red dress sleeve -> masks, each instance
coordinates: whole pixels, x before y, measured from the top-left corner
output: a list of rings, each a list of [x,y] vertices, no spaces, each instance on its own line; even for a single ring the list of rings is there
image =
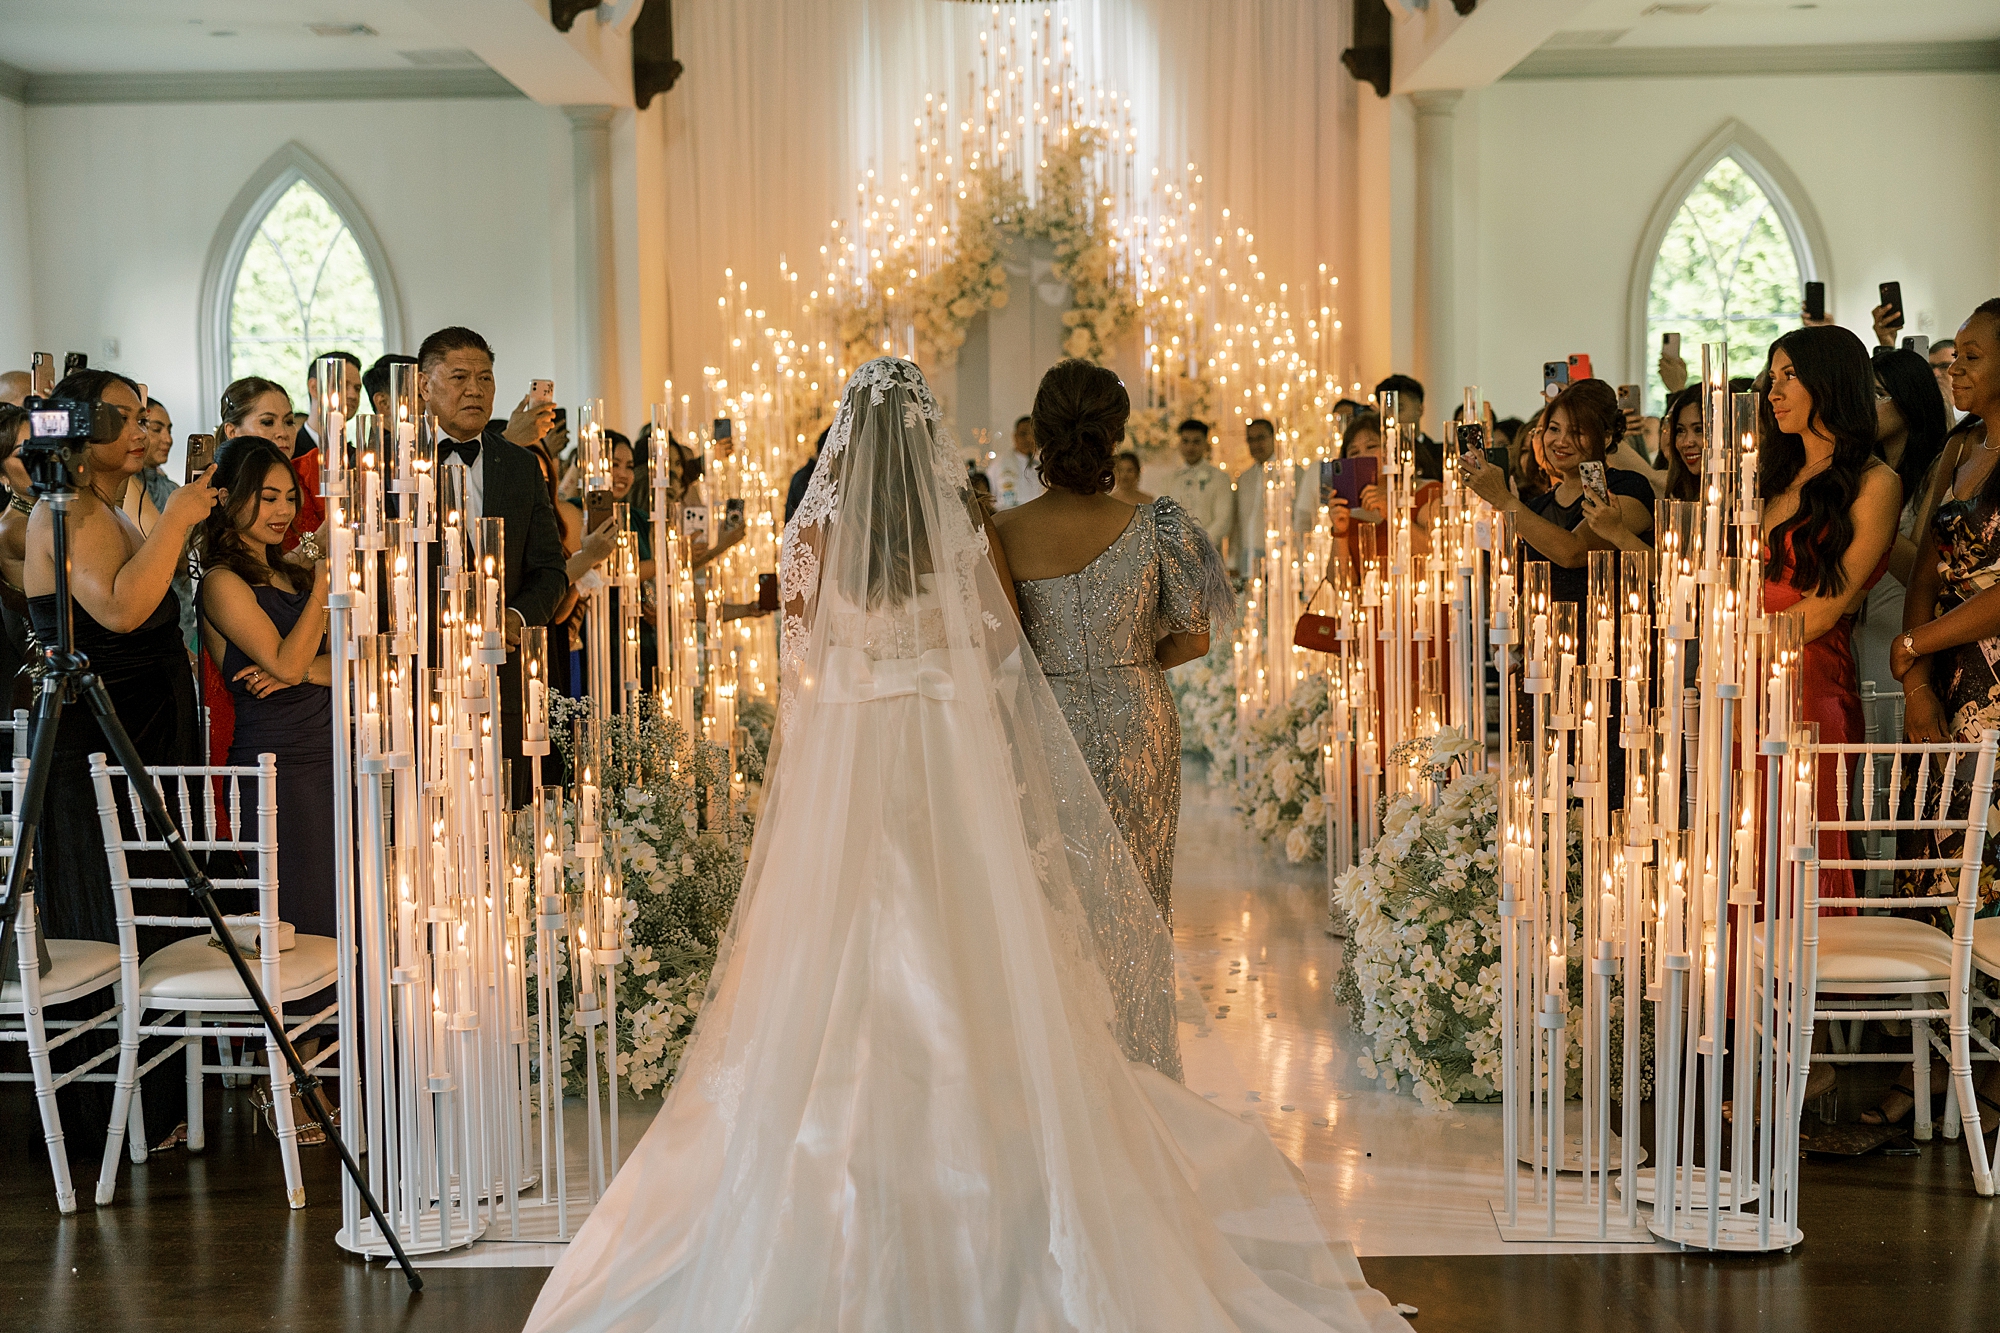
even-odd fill
[[[285,538],[284,547],[288,551],[295,548],[302,533],[317,531],[325,520],[325,505],[319,495],[320,485],[320,451],[316,448],[293,459],[292,465],[300,487],[299,510],[291,530]]]

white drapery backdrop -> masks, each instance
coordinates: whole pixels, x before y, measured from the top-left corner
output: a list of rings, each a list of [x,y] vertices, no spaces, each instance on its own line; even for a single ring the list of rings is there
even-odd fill
[[[1322,261],[1344,278],[1352,258],[1355,85],[1337,63],[1351,33],[1350,0],[1078,0],[992,6],[948,0],[679,0],[675,7],[676,54],[686,71],[666,100],[669,362],[676,385],[696,385],[723,337],[716,304],[727,283],[748,282],[750,299],[777,302],[781,256],[814,278],[833,217],[848,215],[856,182],[870,168],[894,174],[908,158],[913,125],[927,94],[945,93],[954,107],[965,104],[982,33],[998,14],[1040,24],[1045,13],[1070,21],[1077,65],[1095,85],[1130,99],[1139,139],[1138,176],[1198,163],[1208,207],[1257,233],[1263,268],[1276,279],[1306,283]]]

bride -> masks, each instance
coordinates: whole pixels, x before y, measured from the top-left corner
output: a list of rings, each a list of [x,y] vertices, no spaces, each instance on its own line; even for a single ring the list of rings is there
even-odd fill
[[[1235,1119],[1128,1054],[1160,1050],[1175,1021],[1171,941],[1024,640],[1000,546],[961,484],[963,471],[929,388],[913,363],[883,357],[854,374],[784,549],[782,742],[740,898],[681,1070],[659,1115],[549,1278],[527,1330],[1036,1333],[1046,1330],[1388,1330],[1408,1327],[1364,1280],[1350,1251],[1328,1244],[1286,1161],[1258,1128]]]

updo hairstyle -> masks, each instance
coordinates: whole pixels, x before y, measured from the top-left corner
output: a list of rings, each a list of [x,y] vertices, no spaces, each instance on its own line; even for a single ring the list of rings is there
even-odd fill
[[[1082,360],[1066,359],[1056,364],[1043,377],[1033,404],[1032,421],[1038,452],[1037,469],[1045,485],[1087,495],[1109,492],[1115,484],[1113,461],[1118,444],[1123,440],[1131,404],[1126,389],[1111,370]]]

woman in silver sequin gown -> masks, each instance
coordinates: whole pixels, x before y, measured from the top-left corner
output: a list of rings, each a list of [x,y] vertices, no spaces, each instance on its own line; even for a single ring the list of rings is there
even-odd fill
[[[1110,497],[1112,459],[1123,434],[1130,400],[1112,372],[1083,362],[1063,362],[1048,373],[1036,398],[1033,417],[1047,495],[997,516],[996,522],[1016,578],[1022,625],[1103,797],[1163,916],[1171,922],[1171,886],[1180,797],[1180,726],[1164,670],[1207,652],[1211,619],[1227,619],[1232,596],[1219,555],[1189,513],[1170,497],[1133,507]],[[1050,568],[1070,571],[1025,578]]]

